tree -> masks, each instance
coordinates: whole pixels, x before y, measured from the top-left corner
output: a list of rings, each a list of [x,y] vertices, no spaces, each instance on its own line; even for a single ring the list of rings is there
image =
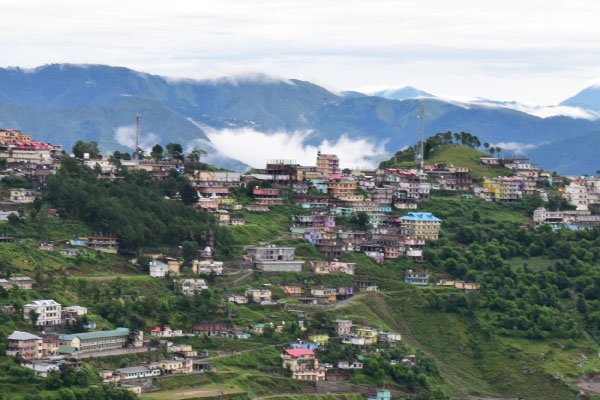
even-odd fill
[[[83,158],[85,153],[89,154],[89,159],[100,159],[101,157],[97,142],[95,141],[86,142],[79,140],[73,145],[72,150],[73,154],[78,158]]]
[[[156,161],[159,161],[163,159],[164,155],[164,151],[163,147],[159,144],[156,144],[152,149],[150,154],[152,158]]]
[[[179,160],[183,161],[183,150],[181,145],[177,143],[169,143],[166,145],[166,149],[167,157],[172,160]]]
[[[182,202],[187,205],[192,205],[198,202],[199,199],[198,194],[196,190],[189,182],[186,182],[181,185],[180,190],[180,194]]]
[[[192,262],[196,257],[198,253],[199,247],[196,241],[184,241],[182,244],[182,255],[184,262],[185,265],[190,265]]]
[[[18,225],[20,221],[20,217],[16,214],[12,213],[10,215],[9,213],[8,220],[9,224],[14,225]]]
[[[194,148],[190,153],[188,156],[190,162],[195,163],[200,163],[201,159],[202,156],[208,154],[205,150],[196,148]]]
[[[31,323],[34,328],[36,327],[40,316],[36,311],[32,309],[28,314],[29,318]]]

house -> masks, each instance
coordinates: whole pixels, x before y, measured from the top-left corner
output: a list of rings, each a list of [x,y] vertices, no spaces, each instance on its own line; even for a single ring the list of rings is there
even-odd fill
[[[32,279],[28,277],[12,277],[7,279],[0,279],[0,285],[3,289],[7,290],[15,286],[21,289],[26,290],[32,290]]]
[[[308,340],[312,342],[316,343],[321,346],[323,346],[327,344],[329,340],[329,335],[325,334],[312,334],[308,336]]]
[[[165,277],[169,271],[169,268],[167,264],[162,262],[158,260],[152,260],[149,264],[149,273],[151,277],[155,277],[160,278]]]
[[[230,302],[237,304],[247,304],[249,301],[247,297],[243,295],[230,294],[227,298],[227,301]]]
[[[114,254],[116,254],[118,249],[118,240],[116,237],[104,236],[92,236],[87,238],[87,246],[92,249],[103,252]]]
[[[324,154],[319,151],[317,154],[317,162],[316,169],[323,177],[327,177],[330,175],[338,174],[340,172],[339,165],[339,160],[336,154]]]
[[[337,368],[342,369],[348,370],[351,369],[363,369],[363,363],[359,361],[354,360],[352,361],[338,361],[337,366]]]
[[[296,297],[302,295],[302,288],[299,286],[290,286],[284,285],[280,287],[284,292],[286,294],[290,296]]]
[[[42,347],[43,341],[42,337],[27,332],[15,331],[7,337],[8,341],[5,355],[14,357],[18,355],[23,359],[27,360],[40,359],[42,358]]]
[[[65,354],[80,353],[99,352],[109,350],[124,348],[131,342],[130,337],[130,330],[127,328],[118,328],[113,330],[90,332],[70,334],[62,334],[58,336],[61,343],[58,351]],[[139,332],[133,341],[134,347],[142,347],[143,343],[143,333]]]
[[[408,270],[405,274],[405,283],[410,284],[421,286],[427,286],[429,283],[429,274],[427,270],[422,271],[418,271]]]
[[[227,324],[223,323],[209,322],[204,322],[193,325],[193,333],[197,335],[205,335],[210,337],[223,336],[227,336],[229,331],[231,331],[231,327]]]
[[[391,400],[391,392],[388,390],[379,390],[373,395],[368,397],[367,400]]]
[[[299,341],[297,342],[293,342],[288,345],[288,348],[293,349],[303,349],[316,350],[318,346],[318,344],[314,342],[307,342]]]
[[[351,320],[337,319],[333,321],[336,325],[336,333],[341,336],[344,335],[350,334],[352,327],[353,323]]]
[[[299,297],[298,300],[299,301],[303,304],[306,305],[317,305],[318,303],[318,299],[315,297]]]
[[[176,276],[180,274],[180,268],[182,264],[182,261],[172,258],[168,258],[167,260],[167,264],[169,271],[171,274]]]
[[[46,378],[52,372],[59,371],[59,364],[51,362],[28,362],[20,365],[33,371],[36,376],[42,377]]]
[[[441,286],[455,288],[463,290],[476,290],[480,289],[480,285],[478,283],[468,282],[457,280],[446,279],[442,279],[436,283],[436,286]]]
[[[180,292],[185,296],[192,296],[200,292],[209,288],[204,279],[197,279],[189,278],[187,279],[182,279],[175,281],[179,284]]]
[[[355,263],[342,262],[335,260],[331,261],[311,261],[310,264],[311,269],[317,274],[343,274],[354,275],[354,271],[356,267]]]
[[[194,350],[193,349],[191,345],[179,344],[181,345],[167,345],[167,352],[173,353],[177,355],[178,356],[186,358],[194,358],[198,356],[198,352]]]
[[[61,324],[61,306],[62,305],[53,300],[50,299],[46,300],[38,300],[28,303],[23,306],[23,313],[25,321],[32,321],[32,316],[35,316],[35,326],[55,326]]]
[[[25,204],[29,203],[33,203],[40,194],[40,192],[32,189],[17,188],[9,190],[10,196],[9,201],[15,203]]]
[[[283,204],[283,200],[282,195],[280,189],[270,188],[261,188],[257,187],[253,189],[253,195],[254,199],[258,205],[264,206],[275,205],[279,205]]]
[[[357,336],[372,340],[372,341],[376,341],[378,337],[378,331],[375,329],[368,327],[358,327],[356,330],[356,334]]]
[[[439,237],[439,232],[441,228],[441,219],[435,217],[432,213],[426,212],[410,212],[398,220],[405,234],[406,235],[420,239],[431,240],[437,240]]]
[[[292,379],[312,381],[324,381],[325,377],[326,369],[318,364],[319,362],[313,350],[305,349],[285,349],[281,355],[283,368],[290,371],[292,375]]]
[[[234,337],[239,340],[248,340],[252,337],[251,336],[249,333],[245,332],[235,333]]]
[[[253,302],[261,304],[271,304],[272,294],[271,290],[267,289],[259,289],[247,288],[245,292],[246,297],[250,298]]]
[[[175,330],[168,326],[164,326],[162,327],[157,327],[153,328],[150,332],[151,336],[163,338],[168,337],[179,337],[183,336],[183,332],[180,330]]]
[[[81,316],[87,315],[87,308],[80,306],[71,306],[67,307],[63,307],[61,315],[62,323],[68,325],[76,322],[78,317],[83,317]]]
[[[175,358],[168,360],[163,360],[155,362],[151,362],[148,367],[151,369],[159,368],[163,375],[180,374],[187,374],[192,373],[193,369],[193,361],[189,359],[175,357]]]
[[[378,331],[378,342],[385,343],[394,343],[401,340],[401,335],[396,333],[380,331],[379,333]]]
[[[223,262],[219,261],[209,260],[193,260],[192,267],[192,271],[197,274],[209,275],[213,274],[214,275],[222,275],[223,271]]]
[[[113,374],[116,378],[116,380],[128,380],[133,379],[150,378],[162,375],[161,374],[161,370],[158,368],[151,368],[144,366],[140,366],[138,367],[134,367],[122,368],[116,369],[114,374]]]
[[[301,260],[294,260],[295,252],[295,248],[291,247],[285,247],[272,245],[270,246],[255,246],[247,248],[247,254],[257,269],[269,272],[301,272],[303,263],[305,263]]]

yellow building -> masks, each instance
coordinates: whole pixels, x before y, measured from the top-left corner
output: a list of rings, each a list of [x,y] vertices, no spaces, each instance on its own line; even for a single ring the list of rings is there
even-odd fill
[[[324,345],[328,343],[329,337],[327,334],[313,334],[308,336],[309,341],[316,343],[319,345]]]
[[[426,240],[438,240],[442,221],[431,213],[427,212],[409,212],[408,214],[400,218],[400,222],[405,234],[410,237]]]

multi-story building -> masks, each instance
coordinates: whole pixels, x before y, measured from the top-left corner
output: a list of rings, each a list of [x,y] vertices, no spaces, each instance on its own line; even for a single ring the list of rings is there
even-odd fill
[[[10,202],[17,203],[25,204],[29,203],[33,203],[38,196],[40,196],[40,192],[36,190],[32,189],[17,188],[15,189],[10,189],[9,193],[11,198],[9,198]]]
[[[247,288],[245,292],[246,297],[250,298],[253,302],[261,304],[271,303],[272,294],[271,290],[267,289],[261,289]]]
[[[311,261],[310,264],[312,270],[317,274],[344,274],[353,275],[356,267],[356,263],[342,262],[335,260],[333,261]]]
[[[118,240],[116,237],[104,236],[91,236],[87,238],[87,246],[92,249],[103,252],[109,253],[116,254],[118,249]]]
[[[210,275],[212,274],[217,275],[222,275],[223,271],[223,261],[205,260],[193,260],[192,271],[197,274]]]
[[[414,238],[428,240],[436,240],[438,239],[442,221],[431,213],[427,212],[410,212],[396,221],[399,221],[404,234]]]
[[[186,296],[192,296],[202,291],[208,289],[208,285],[204,279],[197,279],[189,278],[187,279],[182,279],[177,281],[181,293]]]
[[[341,336],[350,334],[352,329],[353,323],[351,320],[338,319],[334,320],[334,321],[336,325],[336,333]]]
[[[345,200],[346,199],[353,199],[356,197],[364,200],[364,196],[356,195],[357,182],[353,180],[343,179],[336,179],[328,181],[328,193],[334,198]]]
[[[61,306],[62,305],[53,300],[50,299],[46,300],[38,300],[28,303],[23,306],[23,311],[24,319],[28,321],[32,321],[32,318],[35,314],[35,326],[45,327],[46,326],[55,326],[61,324]]]
[[[318,364],[319,362],[313,350],[307,349],[287,349],[281,354],[282,362],[282,367],[290,371],[292,375],[292,379],[312,381],[324,381],[325,377],[326,369]]]
[[[327,177],[327,176],[339,173],[339,160],[336,154],[324,154],[319,151],[317,155],[317,161],[316,170],[321,173],[322,176]]]
[[[257,269],[272,272],[301,272],[303,261],[301,260],[294,260],[295,250],[293,247],[284,247],[271,245],[273,246],[255,246],[247,249],[247,254]]]
[[[253,189],[253,195],[254,199],[258,205],[279,205],[283,204],[283,200],[281,190],[274,188],[261,188],[257,187]]]
[[[497,202],[515,202],[520,200],[525,193],[526,195],[525,179],[520,177],[494,177],[492,178],[485,178],[483,182],[482,186],[488,194],[491,200]]]
[[[427,270],[422,271],[418,271],[408,270],[405,274],[405,283],[421,286],[427,286],[429,283],[429,274]]]
[[[42,359],[42,351],[43,341],[42,337],[26,332],[14,331],[8,338],[6,353],[7,356],[17,356],[17,355],[26,360],[38,359]]]
[[[127,328],[118,328],[114,330],[101,331],[59,335],[59,339],[62,343],[58,352],[69,354],[76,352],[81,353],[98,352],[122,348],[127,346],[130,342],[130,330]],[[141,331],[133,341],[134,347],[141,347],[143,343],[143,334]]]
[[[577,210],[589,210],[589,192],[584,179],[577,179],[570,182],[564,189],[563,196],[567,201],[571,205],[575,206]]]

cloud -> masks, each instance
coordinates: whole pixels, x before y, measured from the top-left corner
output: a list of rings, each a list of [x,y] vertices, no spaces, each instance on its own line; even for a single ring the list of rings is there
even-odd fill
[[[374,166],[376,157],[385,153],[383,144],[377,145],[365,139],[354,140],[344,134],[336,141],[324,140],[317,146],[305,142],[314,135],[314,131],[296,131],[292,132],[280,131],[268,133],[262,132],[249,128],[223,129],[219,130],[204,126],[202,128],[215,146],[226,156],[237,159],[253,167],[264,168],[267,161],[277,159],[291,160],[302,165],[315,165],[318,151],[337,154],[340,159],[340,165],[344,168],[350,168],[362,166]]]
[[[115,129],[114,137],[117,142],[118,143],[131,149],[134,150],[135,146],[136,138],[136,125],[130,125],[128,126],[122,126]],[[150,151],[155,144],[160,142],[160,137],[154,133],[150,132],[141,134],[139,140],[139,146],[145,151]]]
[[[511,152],[517,155],[524,155],[527,151],[532,150],[548,142],[543,142],[536,144],[529,144],[517,142],[499,142],[497,143],[492,143],[491,146],[494,147],[500,147],[504,153]]]

